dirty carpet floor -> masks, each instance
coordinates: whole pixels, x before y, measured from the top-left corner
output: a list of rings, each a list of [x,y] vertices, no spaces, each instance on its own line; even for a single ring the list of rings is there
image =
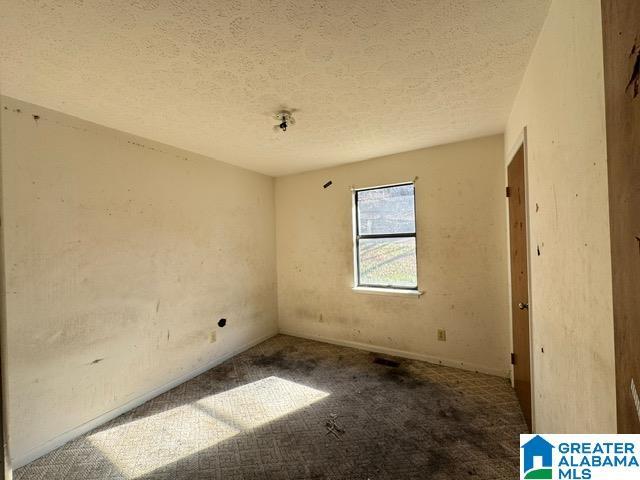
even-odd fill
[[[363,351],[279,335],[245,352],[100,427],[14,472],[15,480],[172,479],[290,479],[356,479],[369,480],[432,479],[512,479],[518,476],[519,448],[518,435],[527,429],[512,389],[506,379],[401,358],[397,367],[374,363],[376,355]]]

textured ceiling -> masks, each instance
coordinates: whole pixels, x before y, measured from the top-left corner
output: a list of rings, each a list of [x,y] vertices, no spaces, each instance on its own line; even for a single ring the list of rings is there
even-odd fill
[[[297,172],[440,144],[502,131],[530,53],[547,10],[549,0],[211,0],[0,0],[0,87],[3,94],[72,114],[78,117],[272,175]],[[282,106],[296,108],[297,125],[284,134],[272,131],[273,120],[268,116]]]

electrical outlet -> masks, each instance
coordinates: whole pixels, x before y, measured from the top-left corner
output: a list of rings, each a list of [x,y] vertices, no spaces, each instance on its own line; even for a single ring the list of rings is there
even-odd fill
[[[438,341],[446,341],[446,330],[442,329],[438,329],[437,332],[437,337]]]
[[[213,343],[216,342],[216,333],[215,331],[211,331],[209,335],[209,343]]]

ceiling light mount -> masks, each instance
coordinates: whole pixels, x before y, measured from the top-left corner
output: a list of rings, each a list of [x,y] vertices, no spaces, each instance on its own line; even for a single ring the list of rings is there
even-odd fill
[[[273,127],[274,131],[279,131],[286,132],[288,128],[296,123],[292,110],[281,110],[273,115],[273,118],[279,122],[278,124]]]

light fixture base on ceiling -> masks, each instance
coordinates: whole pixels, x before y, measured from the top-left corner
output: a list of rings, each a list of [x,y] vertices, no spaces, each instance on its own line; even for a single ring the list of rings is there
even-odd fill
[[[291,110],[282,110],[274,114],[273,118],[279,122],[278,124],[273,126],[274,131],[279,131],[286,132],[288,128],[296,123],[295,119]]]

